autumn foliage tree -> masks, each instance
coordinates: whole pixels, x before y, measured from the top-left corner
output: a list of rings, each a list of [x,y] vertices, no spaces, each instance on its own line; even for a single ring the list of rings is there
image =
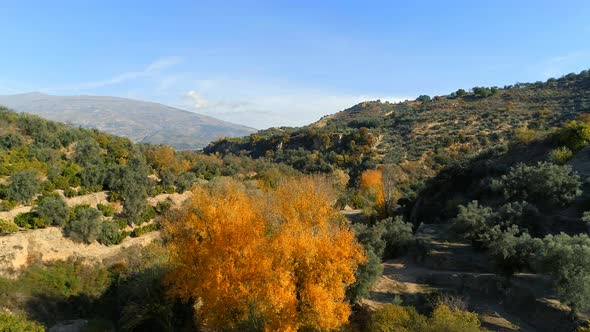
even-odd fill
[[[186,300],[198,300],[201,304],[196,315],[203,319],[207,326],[214,329],[285,331],[296,331],[302,329],[327,330],[339,327],[347,321],[351,309],[345,300],[345,287],[354,282],[354,271],[365,258],[361,246],[356,241],[353,233],[332,206],[327,186],[318,185],[316,180],[307,178],[300,181],[290,180],[273,189],[246,191],[240,183],[230,180],[219,182],[215,186],[195,189],[193,197],[177,215],[166,223],[166,231],[172,260],[175,267],[167,279],[171,294]]]

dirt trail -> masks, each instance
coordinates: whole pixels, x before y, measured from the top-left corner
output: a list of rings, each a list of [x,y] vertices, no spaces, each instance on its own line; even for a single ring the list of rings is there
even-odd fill
[[[416,264],[412,259],[406,258],[383,262],[384,271],[374,287],[369,298],[362,302],[372,308],[377,308],[385,304],[394,302],[396,297],[409,298],[420,296],[427,297],[438,290],[452,289],[451,285],[437,285],[431,281],[462,280],[472,277],[485,283],[485,280],[496,276],[491,273],[481,273],[435,270]],[[502,307],[501,302],[490,301],[489,297],[480,295],[475,292],[467,291],[467,298],[471,309],[478,313],[483,326],[492,331],[528,331],[532,332],[537,330],[515,316],[509,313]]]

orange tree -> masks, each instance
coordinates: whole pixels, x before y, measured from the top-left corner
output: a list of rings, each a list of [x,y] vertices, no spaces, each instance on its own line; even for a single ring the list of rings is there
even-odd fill
[[[356,268],[365,259],[362,248],[356,241],[353,233],[333,208],[325,186],[318,185],[317,179],[307,178],[301,180],[289,180],[275,188],[247,192],[239,182],[228,180],[211,187],[194,189],[192,198],[176,216],[167,222],[165,228],[174,268],[166,280],[172,294],[186,300],[192,299],[199,303],[197,314],[208,327],[215,329],[244,329],[292,331],[307,329],[331,330],[346,322],[350,313],[349,305],[345,301],[345,288],[353,282]]]

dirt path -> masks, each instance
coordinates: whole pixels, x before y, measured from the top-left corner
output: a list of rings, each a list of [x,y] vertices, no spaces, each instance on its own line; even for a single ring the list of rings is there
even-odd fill
[[[384,271],[374,287],[369,298],[362,302],[372,308],[377,308],[387,303],[391,303],[396,300],[396,297],[409,298],[420,296],[427,297],[439,290],[451,290],[456,286],[460,286],[460,282],[471,281],[476,289],[478,280],[482,285],[482,290],[490,279],[495,278],[495,274],[439,270],[430,269],[417,264],[409,258],[387,261],[383,263]],[[474,291],[464,288],[464,292],[471,309],[478,313],[483,326],[492,331],[528,331],[532,332],[537,330],[504,309],[500,300],[494,300],[494,296],[481,295]]]

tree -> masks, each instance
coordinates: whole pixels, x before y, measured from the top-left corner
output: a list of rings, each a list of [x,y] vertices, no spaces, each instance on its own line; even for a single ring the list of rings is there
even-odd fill
[[[34,209],[45,221],[46,225],[51,225],[62,226],[65,224],[69,214],[69,209],[66,204],[64,200],[60,197],[50,196],[42,199],[39,203]]]
[[[80,175],[82,185],[89,187],[95,186],[102,183],[105,175],[104,162],[99,144],[91,138],[88,138],[77,143],[74,155],[74,161],[83,168]]]
[[[475,96],[479,98],[485,98],[491,95],[492,93],[490,89],[485,87],[473,87],[472,90]]]
[[[468,93],[463,89],[459,89],[455,92],[455,96],[459,98],[461,98],[467,95]]]
[[[382,174],[380,170],[365,170],[361,175],[360,185],[360,189],[373,201],[378,208],[383,208],[385,201]]]
[[[102,224],[100,220],[101,213],[97,209],[87,206],[76,206],[72,212],[71,221],[66,226],[64,230],[67,236],[77,242],[83,242],[88,244],[94,242],[100,236]]]
[[[463,235],[467,239],[473,241],[477,241],[480,234],[484,233],[488,228],[488,221],[493,215],[493,210],[488,207],[480,206],[478,202],[474,200],[465,206],[461,205],[457,206],[459,211],[456,217],[453,221],[453,229],[458,233]]]
[[[391,217],[383,220],[378,223],[384,228],[383,237],[385,244],[385,248],[383,254],[383,258],[387,259],[394,258],[405,252],[405,250],[413,243],[413,237],[412,224],[404,222],[402,218],[398,216],[394,218]]]
[[[172,294],[186,300],[201,299],[200,315],[211,328],[296,331],[302,329],[334,329],[346,322],[351,310],[345,300],[345,288],[354,281],[354,271],[365,259],[360,245],[354,240],[354,235],[331,204],[332,198],[328,195],[327,186],[318,186],[317,182],[308,178],[297,182],[293,180],[282,183],[278,188],[249,194],[240,183],[233,180],[221,181],[208,188],[196,188],[193,196],[182,211],[166,223],[166,232],[175,269],[167,278]]]
[[[509,281],[512,276],[517,272],[532,268],[536,259],[535,255],[537,254],[542,246],[542,240],[537,238],[533,238],[527,233],[520,233],[518,227],[512,227],[501,234],[490,246],[490,254],[501,274]]]
[[[9,199],[17,201],[21,203],[25,203],[30,201],[39,191],[41,184],[38,177],[38,173],[33,170],[26,169],[18,172],[13,175],[8,179],[10,183],[6,191],[6,194]]]
[[[147,166],[144,159],[138,155],[131,158],[127,165],[118,167],[111,171],[110,187],[114,191],[120,194],[123,200],[123,212],[130,222],[139,222],[141,216],[145,210],[149,183]]]
[[[541,266],[548,273],[551,278],[557,294],[562,302],[570,307],[571,313],[571,318],[574,319],[578,311],[590,307],[590,238],[587,234],[571,236],[562,233],[558,235],[549,235],[544,240],[544,244],[541,256]]]
[[[424,103],[429,102],[431,101],[431,97],[427,95],[421,95],[416,98],[416,101],[422,102]]]
[[[538,164],[530,166],[521,163],[510,169],[509,173],[492,182],[492,186],[495,191],[502,192],[507,199],[512,199],[525,200],[536,203],[546,203],[564,206],[570,203],[581,194],[581,183],[580,178],[572,169],[570,165],[557,165],[546,162],[539,162]]]

